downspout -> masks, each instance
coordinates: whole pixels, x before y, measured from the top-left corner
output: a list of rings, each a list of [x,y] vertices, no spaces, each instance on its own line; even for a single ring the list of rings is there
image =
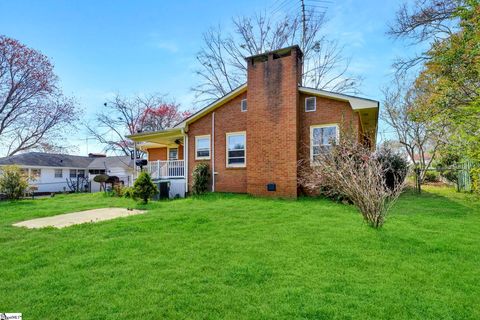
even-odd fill
[[[189,155],[188,154],[189,145],[188,140],[188,134],[186,133],[184,133],[184,161],[185,169],[184,167],[185,183],[185,191],[187,194],[188,190],[188,178],[189,174],[188,169],[189,169],[188,164]]]
[[[211,143],[212,157],[211,155],[212,163],[212,192],[215,192],[215,112],[212,112],[212,136]]]

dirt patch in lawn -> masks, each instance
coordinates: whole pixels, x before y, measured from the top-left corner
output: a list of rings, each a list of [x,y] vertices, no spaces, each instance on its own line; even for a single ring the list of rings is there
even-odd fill
[[[103,221],[133,215],[142,214],[146,212],[141,210],[131,210],[123,208],[104,208],[100,209],[96,209],[71,213],[58,215],[54,216],[29,220],[13,224],[13,226],[24,227],[32,229],[49,227],[62,228],[78,224]]]

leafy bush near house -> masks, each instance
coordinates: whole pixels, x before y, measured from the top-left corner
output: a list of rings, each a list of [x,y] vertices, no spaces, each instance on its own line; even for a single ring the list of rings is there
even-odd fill
[[[157,193],[159,192],[157,186],[153,182],[150,176],[147,172],[141,172],[138,177],[135,181],[133,188],[133,199],[141,199],[144,204],[148,203],[148,200]]]
[[[383,167],[384,173],[385,184],[390,190],[394,190],[397,186],[403,184],[408,172],[409,165],[407,159],[402,155],[385,146],[381,146],[376,153],[376,157]]]
[[[210,177],[209,166],[209,165],[205,163],[201,163],[197,165],[196,166],[192,174],[193,177],[192,192],[195,196],[196,195],[202,194],[208,191],[208,182]]]
[[[6,166],[1,169],[0,176],[0,192],[5,194],[8,200],[9,199],[15,200],[21,198],[25,193],[29,185],[26,177],[22,173],[19,167],[14,165]]]

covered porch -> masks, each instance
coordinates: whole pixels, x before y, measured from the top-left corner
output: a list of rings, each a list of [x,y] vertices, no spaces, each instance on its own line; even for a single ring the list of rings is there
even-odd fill
[[[188,181],[187,176],[187,161],[188,137],[181,128],[174,128],[162,131],[140,133],[133,135],[127,137],[135,142],[135,149],[143,151],[146,155],[147,165],[144,167],[156,183],[168,182],[170,189],[170,198],[179,195],[183,197],[186,193]]]

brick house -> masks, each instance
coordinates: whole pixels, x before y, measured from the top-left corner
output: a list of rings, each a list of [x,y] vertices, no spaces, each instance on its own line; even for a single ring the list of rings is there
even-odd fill
[[[348,124],[358,135],[359,140],[374,147],[376,138],[379,103],[373,100],[304,87],[301,83],[303,54],[297,45],[247,58],[247,83],[239,87],[191,116],[171,129],[159,132],[145,132],[128,137],[148,153],[148,169],[156,180],[169,180],[181,196],[191,187],[191,173],[199,162],[208,162],[212,173],[210,187],[212,191],[244,193],[261,196],[296,198],[298,193],[297,178],[299,160],[311,160],[334,140],[339,140],[340,128]]]

